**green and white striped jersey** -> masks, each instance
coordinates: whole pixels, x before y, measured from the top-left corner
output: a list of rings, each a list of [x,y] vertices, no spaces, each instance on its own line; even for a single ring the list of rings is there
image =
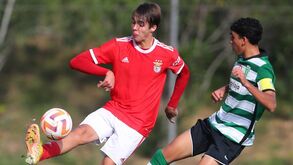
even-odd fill
[[[265,107],[259,103],[249,91],[241,84],[240,80],[232,76],[231,75],[229,85],[229,90],[227,96],[221,106],[220,109],[209,117],[209,120],[213,128],[214,128],[221,132],[225,136],[231,140],[238,143],[240,142],[246,133],[251,123],[253,116],[254,111],[256,111],[256,120],[248,138],[244,141],[242,145],[247,146],[253,145],[255,137],[254,127],[256,123],[262,115],[265,109]],[[271,90],[275,91],[274,85],[275,81],[275,77],[274,72],[272,66],[269,61],[268,57],[263,52],[262,54],[246,59],[240,57],[235,63],[233,67],[241,67],[247,79],[257,88],[262,91]]]

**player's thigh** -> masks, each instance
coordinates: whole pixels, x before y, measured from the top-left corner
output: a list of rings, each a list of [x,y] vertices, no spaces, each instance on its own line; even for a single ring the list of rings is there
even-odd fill
[[[110,157],[106,156],[105,156],[102,161],[101,165],[115,165],[115,163]]]
[[[94,130],[89,125],[85,124],[84,125],[80,125],[75,129],[74,129],[70,135],[67,136],[73,136],[78,142],[79,140],[81,144],[88,143],[93,141],[99,138],[98,137],[98,136]]]
[[[112,126],[113,114],[111,113],[107,110],[103,108],[101,108],[89,114],[81,123],[79,127],[81,128],[85,128],[87,131],[84,137],[86,137],[87,134],[90,137],[87,137],[89,141],[96,141],[97,144],[102,143],[108,139],[112,134],[114,130]]]
[[[139,133],[135,130],[127,125],[116,118],[115,122],[111,122],[114,126],[114,132],[109,138],[105,144],[101,149],[103,152],[117,164],[122,164],[138,147],[144,141],[145,137],[144,137]]]
[[[60,147],[61,145],[61,153],[63,153],[68,151],[79,145],[85,144],[90,142],[98,138],[97,134],[96,133],[90,126],[86,125],[80,125],[80,126],[73,130],[69,135],[62,139],[58,141],[57,142]]]
[[[163,153],[167,162],[171,162],[182,159],[188,157],[192,156],[192,141],[191,137],[190,130],[188,130],[179,135],[170,143],[165,147],[162,150]]]
[[[219,163],[212,157],[208,155],[204,155],[201,159],[199,163],[197,164],[200,165],[217,165],[221,163]]]

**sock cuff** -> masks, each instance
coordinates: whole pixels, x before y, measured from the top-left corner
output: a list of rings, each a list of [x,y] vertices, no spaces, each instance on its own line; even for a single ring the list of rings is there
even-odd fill
[[[160,149],[156,151],[152,158],[150,162],[151,165],[167,165],[167,162],[162,152],[162,149]]]
[[[58,143],[55,141],[51,141],[53,142],[49,142],[45,144],[43,144],[43,153],[40,159],[41,160],[47,159],[53,157],[60,155],[61,149],[59,147]]]

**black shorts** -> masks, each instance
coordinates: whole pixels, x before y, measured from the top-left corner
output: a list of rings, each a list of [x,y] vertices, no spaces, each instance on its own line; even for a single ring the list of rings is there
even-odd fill
[[[191,128],[191,134],[193,146],[193,156],[203,153],[212,157],[219,163],[222,164],[228,164],[232,162],[241,152],[245,147],[228,139],[218,131],[212,128],[211,127],[209,122],[207,118],[203,120],[198,120],[196,124]]]

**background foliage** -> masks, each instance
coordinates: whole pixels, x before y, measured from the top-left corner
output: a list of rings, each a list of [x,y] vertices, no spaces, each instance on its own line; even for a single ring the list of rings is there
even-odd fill
[[[25,153],[23,140],[25,128],[32,118],[38,119],[50,107],[60,107],[68,110],[73,117],[75,127],[89,113],[104,104],[109,98],[108,94],[96,88],[96,83],[102,78],[86,75],[73,71],[68,67],[68,63],[71,58],[82,51],[97,46],[114,37],[130,36],[130,19],[132,10],[143,1],[137,0],[73,0],[69,1],[55,0],[46,1],[32,0],[18,1],[16,0],[5,41],[0,47],[0,78],[0,164],[23,164],[20,155]],[[268,51],[277,77],[277,83],[278,107],[276,112],[272,114],[266,113],[258,126],[257,140],[255,146],[245,151],[235,164],[292,164],[293,146],[292,142],[293,134],[292,88],[293,79],[292,56],[293,50],[292,46],[293,40],[292,30],[293,24],[292,2],[288,0],[234,1],[217,0],[213,1],[208,0],[202,1],[179,1],[179,37],[178,48],[181,55],[189,66],[192,74],[188,87],[180,104],[181,113],[178,122],[178,132],[188,129],[198,118],[207,116],[216,110],[219,105],[211,105],[209,99],[211,91],[226,83],[235,56],[232,52],[229,43],[229,24],[240,17],[256,17],[263,23],[264,33],[261,46]],[[167,142],[163,140],[166,135],[166,120],[163,114],[159,117],[157,124],[152,134],[133,157],[125,164],[146,164],[147,160],[156,149]],[[102,157],[94,145],[88,145],[79,148],[72,152],[56,159],[50,160],[42,164],[97,164]],[[166,0],[157,0],[162,8],[163,18],[161,26],[156,35],[159,40],[169,45],[170,20],[170,2]],[[0,1],[0,14],[2,19],[7,1]],[[193,158],[181,164],[192,164]],[[162,109],[166,103],[163,99]],[[269,136],[271,140],[264,140]]]

